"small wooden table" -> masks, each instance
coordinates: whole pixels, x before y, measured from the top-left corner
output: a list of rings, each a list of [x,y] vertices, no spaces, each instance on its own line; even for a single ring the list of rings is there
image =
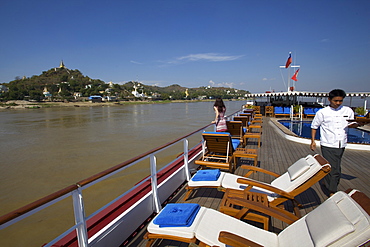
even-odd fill
[[[247,145],[247,139],[249,138],[253,138],[258,139],[258,147],[260,147],[260,144],[261,134],[259,133],[248,132],[244,134],[243,137],[243,141],[244,145]]]
[[[233,154],[233,160],[236,170],[237,162],[237,158],[249,158],[254,159],[254,166],[257,166],[258,158],[258,154],[257,149],[251,149],[241,148],[237,148],[235,152]]]
[[[252,129],[257,129],[258,130],[258,134],[261,134],[262,132],[262,126],[260,125],[252,124],[248,126],[250,132],[248,133],[254,133],[250,131],[252,131]]]

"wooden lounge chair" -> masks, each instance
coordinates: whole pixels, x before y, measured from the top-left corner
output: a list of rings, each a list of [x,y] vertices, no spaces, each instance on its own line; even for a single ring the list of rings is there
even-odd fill
[[[250,120],[253,116],[253,112],[242,112],[244,113],[240,113],[239,116],[246,116],[250,118]]]
[[[261,143],[261,132],[257,133],[258,132],[246,132],[248,133],[244,133],[243,138],[243,145],[247,145],[249,139],[257,139],[257,144],[258,148],[260,147]],[[257,126],[258,125],[256,125],[252,127],[252,129]],[[259,127],[258,130],[261,130]]]
[[[256,114],[253,116],[253,120],[262,120],[262,114]]]
[[[250,118],[251,117],[245,116],[234,116],[234,121],[241,121],[244,129],[244,132],[246,132],[249,124]]]
[[[242,143],[244,131],[243,126],[243,122],[241,121],[226,121],[227,128],[227,132],[229,132],[232,138],[239,139]]]
[[[260,106],[255,106],[257,105],[253,106],[253,109],[255,114],[260,114]]]
[[[265,109],[265,116],[272,115],[270,116],[274,117],[274,106],[266,106]]]
[[[262,116],[256,116],[250,121],[250,125],[258,125],[262,126],[263,123]]]
[[[212,209],[198,206],[197,210],[195,210],[188,214],[184,214],[181,220],[189,219],[188,226],[177,225],[175,226],[169,225],[161,227],[157,223],[161,221],[165,223],[166,220],[171,222],[171,218],[166,213],[170,207],[177,207],[181,208],[184,204],[169,204],[150,222],[147,228],[147,233],[144,238],[148,239],[147,246],[151,246],[156,239],[169,239],[189,243],[195,243],[199,241],[199,246],[232,246],[236,247],[243,246],[268,246],[272,247],[291,246],[315,246],[319,247],[328,246],[359,246],[364,244],[369,241],[370,237],[370,200],[366,195],[359,191],[351,190],[348,194],[341,191],[337,192],[308,214],[294,222],[278,234],[261,229]],[[181,213],[184,211],[176,211]]]
[[[247,140],[251,138],[257,138],[258,140],[258,147],[260,147],[260,141],[262,129],[262,125],[259,123],[250,124],[247,129],[244,127],[242,121],[229,121],[225,122],[227,123],[228,132],[231,134],[232,138],[239,139],[244,147],[247,143]],[[247,131],[251,131],[251,129],[256,129],[259,131],[257,132],[245,132]],[[234,119],[236,118],[239,119],[235,116]],[[240,118],[242,118],[243,117],[238,117]]]
[[[251,167],[250,170],[257,170],[276,177],[270,184],[246,178],[238,178],[236,182],[245,185],[244,190],[226,189],[225,193],[220,206],[220,211],[232,216],[256,221],[266,223],[266,221],[252,212],[246,207],[241,207],[235,202],[234,198],[240,198],[252,201],[264,202],[267,206],[272,207],[283,206],[284,201],[291,200],[294,206],[294,211],[298,218],[300,214],[298,207],[301,206],[295,199],[295,197],[311,187],[313,185],[324,177],[330,172],[331,168],[327,160],[318,154],[314,156],[309,155],[305,158],[302,158],[289,167],[286,173],[279,175],[269,171],[267,171],[257,167]]]
[[[262,122],[258,120],[253,120],[249,126],[248,127],[248,132],[251,133],[255,133],[262,134]]]
[[[238,191],[243,192],[244,190],[255,191],[263,190],[263,192],[268,194],[271,201],[275,201],[279,204],[288,199],[293,199],[298,194],[309,188],[327,174],[330,170],[330,166],[324,158],[320,155],[316,154],[315,156],[309,155],[300,159],[291,165],[285,173],[281,175],[275,173],[255,166],[242,165],[241,168],[249,170],[244,176],[240,176],[233,174],[222,172],[217,181],[195,181],[191,178],[186,187],[187,193],[184,198],[186,201],[194,190],[202,187],[211,188],[218,188],[223,191],[227,191],[227,189],[232,189],[232,191]],[[277,177],[269,184],[268,184],[247,178],[254,172],[262,172]],[[300,176],[291,181],[291,176],[297,176],[294,172],[295,170],[300,171],[305,171]],[[246,182],[255,183],[255,187],[251,189]],[[279,192],[279,194],[274,195],[275,192]],[[268,188],[272,190],[263,189],[261,188]],[[260,185],[261,183],[261,187],[256,187]]]
[[[244,111],[242,112],[247,113],[253,113],[254,111],[254,109],[248,108],[242,110]]]
[[[203,150],[203,154],[200,159],[195,161],[195,163],[204,167],[222,169],[226,169],[233,173],[234,169],[232,162],[232,155],[240,143],[240,139],[232,139],[230,133],[226,132],[203,132],[202,136],[203,138],[203,142],[202,146]]]

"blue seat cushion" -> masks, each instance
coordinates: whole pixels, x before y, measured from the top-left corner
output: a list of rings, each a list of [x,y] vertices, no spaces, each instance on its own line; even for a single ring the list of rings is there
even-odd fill
[[[203,132],[203,134],[225,134],[230,135],[230,133],[228,132]]]
[[[192,180],[195,181],[216,181],[219,177],[221,173],[219,169],[209,169],[207,170],[201,170],[197,171],[197,173],[193,176]]]
[[[240,140],[238,139],[232,139],[232,144],[234,151],[240,144]]]
[[[167,204],[153,222],[155,224],[159,225],[159,227],[186,227],[191,226],[197,214],[200,209],[200,205],[192,203],[174,203],[170,204]]]
[[[281,114],[283,114],[284,113],[283,108],[284,107],[275,107],[274,109],[274,113]]]
[[[307,114],[315,114],[313,108],[304,108],[304,113]]]

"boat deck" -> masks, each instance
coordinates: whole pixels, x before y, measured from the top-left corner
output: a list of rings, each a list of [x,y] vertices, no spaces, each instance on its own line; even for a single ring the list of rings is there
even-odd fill
[[[269,124],[270,120],[268,117],[263,117],[263,132],[261,140],[261,146],[258,151],[258,165],[263,168],[281,174],[285,172],[290,165],[299,159],[315,152],[311,151],[308,145],[295,142],[283,138],[274,127]],[[370,151],[363,151],[346,149],[342,161],[342,175],[338,190],[345,190],[349,188],[354,188],[363,192],[370,197],[370,181],[368,177],[370,174],[370,166],[368,166],[370,159]],[[300,210],[302,216],[311,211],[321,203],[328,198],[321,189],[318,183],[295,198],[304,206]],[[218,209],[223,193],[214,189],[207,189],[203,188],[196,191],[186,202],[198,203],[202,206]],[[144,227],[142,231],[133,239],[125,246],[145,246],[147,241],[143,239],[146,227]],[[277,233],[285,228],[287,224],[278,220],[271,218],[270,222],[270,230]],[[151,246],[188,246],[188,244],[175,241],[165,240],[158,240]],[[183,188],[171,199],[170,203],[179,202],[184,202],[185,189]],[[268,175],[256,173],[250,177],[266,182],[270,182],[273,178]],[[246,172],[238,166],[236,174],[242,175]],[[257,148],[257,143],[250,142],[247,147],[250,148]],[[288,201],[285,205],[288,210],[292,211],[292,207]],[[320,154],[320,147],[316,150]],[[254,224],[258,227],[258,222]],[[244,162],[250,162],[245,160]]]

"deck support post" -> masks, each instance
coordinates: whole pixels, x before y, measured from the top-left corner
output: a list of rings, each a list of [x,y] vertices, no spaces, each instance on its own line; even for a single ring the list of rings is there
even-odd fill
[[[81,247],[87,247],[88,245],[87,225],[86,224],[84,206],[81,187],[80,187],[73,191],[72,190],[73,206],[74,210],[75,222],[77,227],[76,230],[78,242],[78,246]]]
[[[188,158],[188,140],[186,139],[184,139],[184,161],[186,177],[187,181],[189,181],[191,177],[190,174]]]
[[[151,182],[153,201],[153,205],[156,213],[158,213],[162,210],[161,205],[158,194],[157,177],[156,162],[156,158],[154,155],[150,155],[150,160],[151,178]]]

